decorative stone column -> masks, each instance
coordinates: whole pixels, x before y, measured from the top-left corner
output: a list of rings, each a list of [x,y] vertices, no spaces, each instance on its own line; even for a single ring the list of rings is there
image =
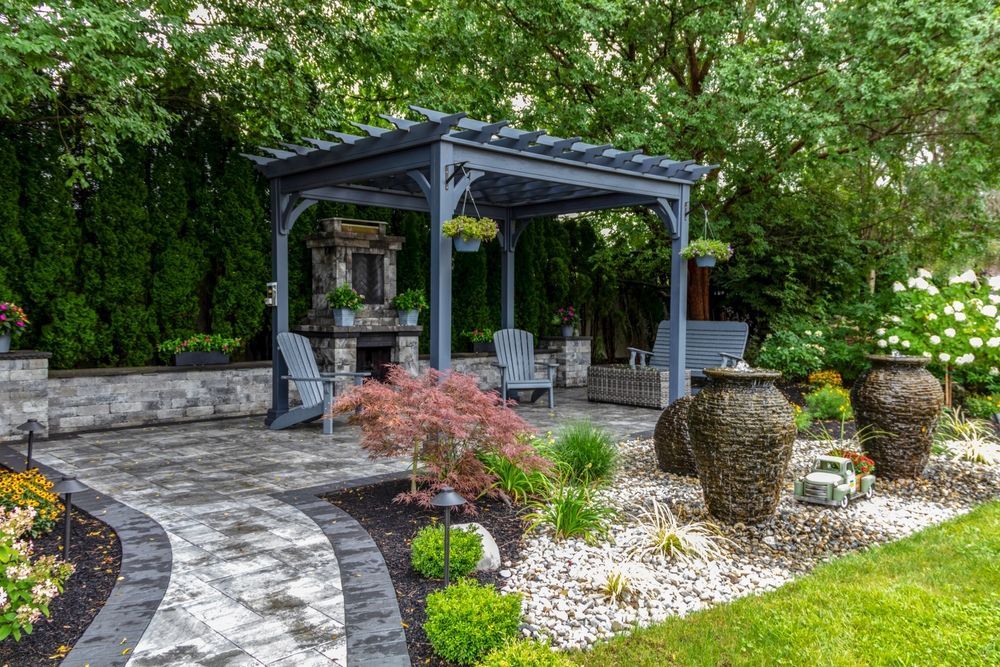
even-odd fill
[[[556,374],[555,387],[585,387],[587,383],[587,371],[591,363],[591,352],[592,338],[588,336],[575,336],[571,337],[539,337],[541,347],[555,351],[554,359],[558,364]]]
[[[25,434],[16,429],[28,419],[35,419],[43,424],[48,425],[48,361],[52,353],[26,350],[0,354],[0,442],[22,440]]]

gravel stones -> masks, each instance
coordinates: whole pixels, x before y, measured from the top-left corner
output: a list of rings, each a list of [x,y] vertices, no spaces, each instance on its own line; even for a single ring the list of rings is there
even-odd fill
[[[790,493],[793,479],[806,473],[817,455],[830,450],[830,442],[796,441],[774,516],[761,523],[739,522],[717,528],[729,541],[718,559],[686,566],[655,554],[638,560],[634,548],[644,533],[638,524],[638,509],[654,498],[684,520],[710,520],[698,479],[659,471],[652,440],[620,442],[620,466],[610,485],[597,494],[619,511],[607,540],[594,545],[575,539],[557,542],[546,532],[528,533],[517,561],[504,561],[499,584],[504,591],[519,591],[524,595],[525,635],[550,639],[554,647],[582,648],[638,625],[646,625],[745,596],[772,590],[833,557],[897,539],[970,510],[975,504],[1000,497],[1000,466],[990,467],[933,456],[922,479],[889,482],[878,479],[874,498],[856,500],[845,510],[795,502]],[[614,603],[600,589],[613,571],[631,577],[634,589]]]
[[[673,403],[663,411],[656,424],[653,437],[658,466],[660,470],[681,475],[693,476],[697,474],[694,459],[691,452],[688,425],[688,412],[694,397],[690,395],[685,395]]]

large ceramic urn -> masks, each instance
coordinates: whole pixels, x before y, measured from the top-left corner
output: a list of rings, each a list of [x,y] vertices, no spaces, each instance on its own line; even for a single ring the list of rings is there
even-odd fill
[[[915,478],[921,475],[930,455],[933,437],[942,408],[944,397],[940,383],[925,367],[929,360],[923,357],[879,355],[868,355],[873,366],[857,379],[851,391],[851,401],[864,450],[876,463],[875,476],[888,479]]]
[[[774,384],[781,374],[771,370],[704,369],[709,382],[694,399],[688,412],[688,426],[691,447],[708,510],[717,519],[730,523],[760,523],[773,515],[779,501],[796,433],[793,408]]]

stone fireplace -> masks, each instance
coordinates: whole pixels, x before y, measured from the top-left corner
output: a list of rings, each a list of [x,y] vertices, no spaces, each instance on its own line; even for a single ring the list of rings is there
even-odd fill
[[[312,261],[312,306],[306,319],[295,331],[309,337],[322,372],[367,371],[380,378],[387,364],[398,364],[415,374],[418,369],[418,342],[421,326],[399,326],[397,311],[389,304],[396,295],[397,256],[404,239],[386,234],[387,222],[331,218],[319,221],[321,231],[306,239]],[[364,297],[364,307],[357,312],[354,327],[336,327],[326,301],[326,293],[345,283]],[[351,384],[346,380],[338,391]]]

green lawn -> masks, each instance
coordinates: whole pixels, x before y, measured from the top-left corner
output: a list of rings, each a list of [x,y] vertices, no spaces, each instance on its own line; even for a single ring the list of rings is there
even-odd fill
[[[869,552],[848,556],[816,568],[812,574],[763,596],[746,598],[683,618],[675,618],[573,656],[582,665],[638,667],[642,665],[891,665],[1000,665],[1000,501],[985,505],[965,516]]]

